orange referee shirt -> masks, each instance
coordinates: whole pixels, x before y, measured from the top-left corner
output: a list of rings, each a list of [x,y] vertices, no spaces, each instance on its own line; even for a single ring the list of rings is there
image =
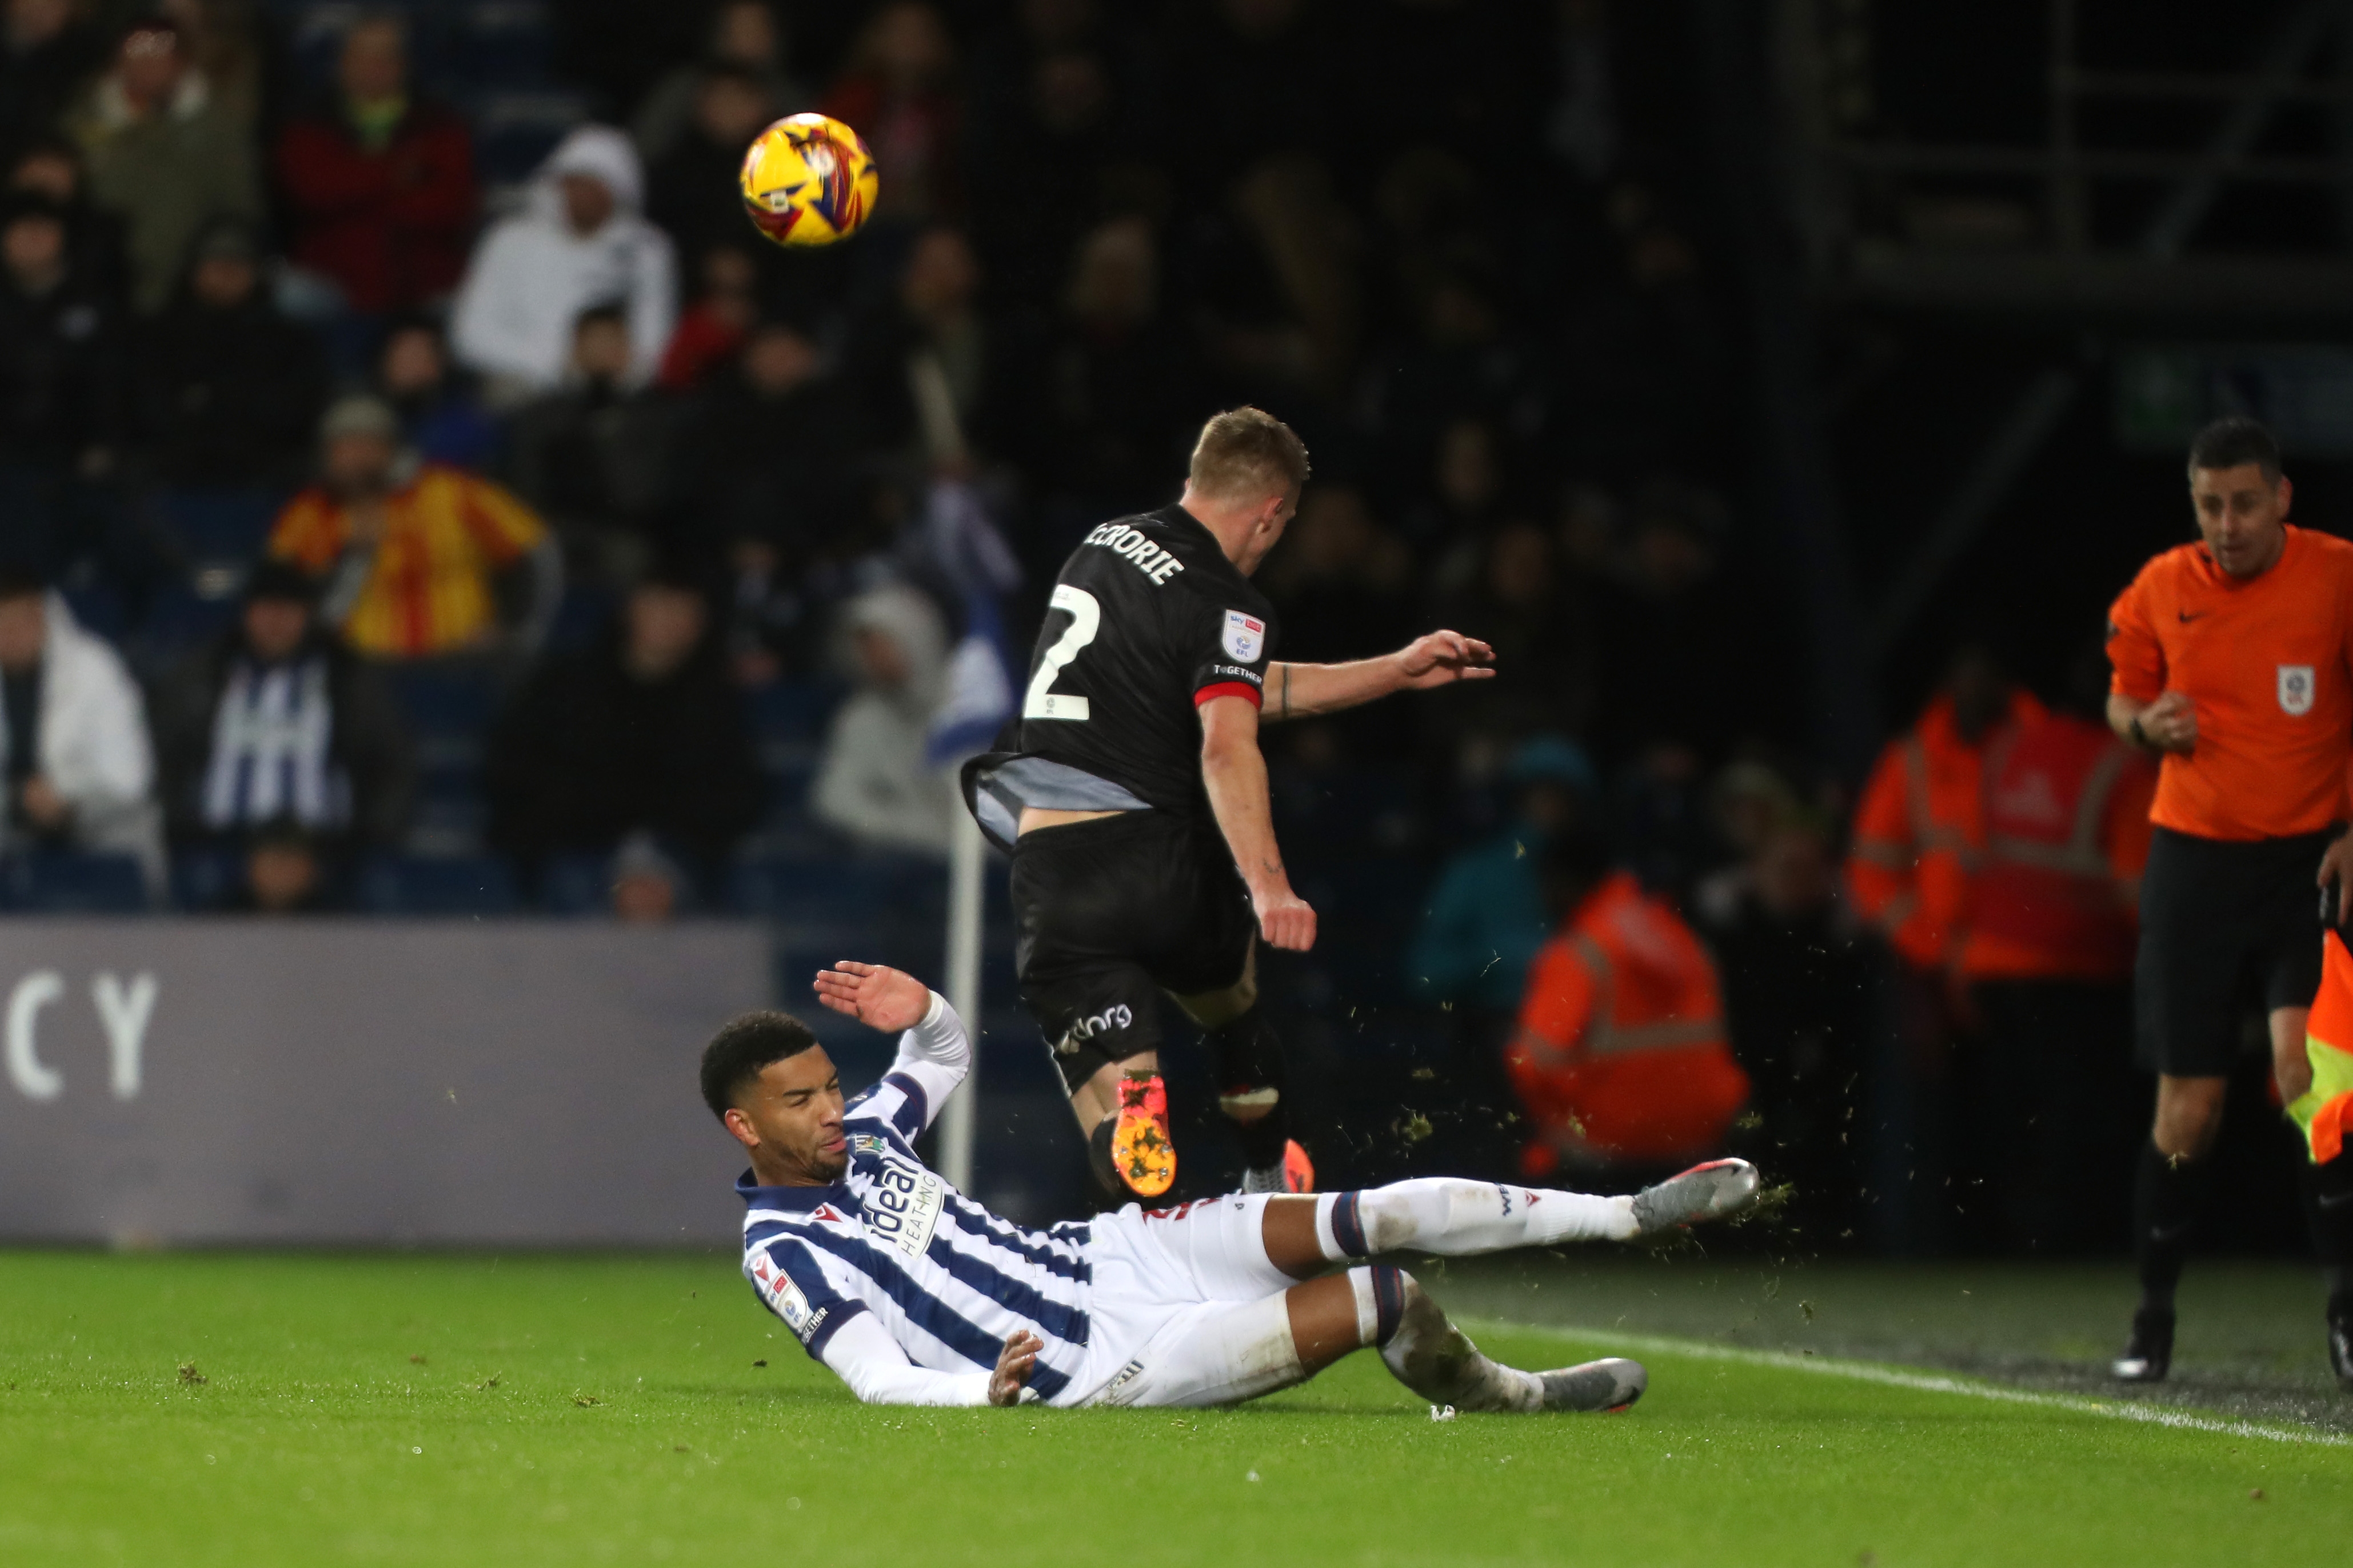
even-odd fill
[[[2190,754],[2165,753],[2149,819],[2158,826],[2204,838],[2243,841],[2324,831],[2346,816],[2348,747],[2353,747],[2353,542],[2289,525],[2281,558],[2253,580],[2235,580],[2217,569],[2201,542],[2183,545],[2153,558],[2111,607],[2107,645],[2116,692],[2147,702],[2169,689],[2184,692],[2193,703],[2199,735]]]

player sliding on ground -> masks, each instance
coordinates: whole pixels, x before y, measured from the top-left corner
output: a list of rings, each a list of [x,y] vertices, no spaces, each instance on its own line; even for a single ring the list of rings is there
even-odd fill
[[[1302,1382],[1352,1351],[1375,1345],[1392,1373],[1426,1401],[1470,1411],[1608,1410],[1631,1405],[1647,1384],[1640,1364],[1618,1358],[1533,1373],[1485,1358],[1402,1268],[1356,1261],[1404,1251],[1455,1256],[1637,1236],[1739,1213],[1755,1200],[1757,1173],[1736,1159],[1704,1163],[1631,1197],[1605,1197],[1437,1177],[1320,1196],[1230,1195],[1148,1214],[1136,1205],[1041,1231],[1014,1226],[961,1194],[917,1157],[912,1145],[966,1073],[971,1052],[961,1021],[942,997],[898,970],[845,962],[815,980],[823,1005],[901,1037],[896,1059],[881,1082],[845,1103],[837,1072],[805,1025],[779,1012],[749,1013],[724,1026],[704,1051],[700,1078],[705,1100],[752,1158],[737,1189],[746,1204],[744,1269],[764,1303],[865,1402],[915,1405],[1208,1405],[1239,1402]]]

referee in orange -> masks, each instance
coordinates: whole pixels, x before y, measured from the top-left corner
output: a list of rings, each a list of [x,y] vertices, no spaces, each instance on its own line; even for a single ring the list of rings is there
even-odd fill
[[[2340,888],[2353,861],[2353,837],[2341,837],[2353,742],[2353,543],[2287,523],[2292,492],[2273,436],[2254,420],[2232,417],[2207,426],[2189,447],[2189,484],[2200,538],[2151,559],[2111,608],[2107,645],[2114,675],[2106,715],[2117,734],[2162,756],[2143,888],[2135,988],[2137,1062],[2158,1076],[2154,1127],[2137,1170],[2134,1224],[2142,1296],[2116,1377],[2151,1383],[2168,1375],[2174,1335],[2174,1294],[2207,1181],[2242,1007],[2258,994],[2267,1014],[2274,1073],[2284,1102],[2309,1087],[2305,1026],[2323,962],[2316,887]],[[2352,1306],[2346,1235],[2353,1217],[2311,1210],[2330,1279],[2332,1320]]]

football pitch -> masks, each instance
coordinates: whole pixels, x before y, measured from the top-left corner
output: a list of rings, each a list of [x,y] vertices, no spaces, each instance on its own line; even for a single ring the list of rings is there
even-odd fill
[[[0,1564],[32,1565],[710,1563],[1788,1563],[1839,1564],[2311,1563],[2337,1552],[2353,1511],[2353,1451],[2319,1358],[2316,1288],[2302,1271],[2249,1265],[2196,1269],[2183,1292],[2182,1382],[2159,1404],[2126,1405],[2071,1368],[2103,1352],[2130,1296],[2124,1269],[1820,1265],[1804,1268],[1603,1255],[1423,1275],[1493,1354],[1540,1367],[1632,1346],[1652,1372],[1649,1396],[1623,1416],[1433,1418],[1364,1354],[1290,1394],[1230,1412],[864,1409],[755,1306],[728,1258],[4,1253],[0,1252]]]

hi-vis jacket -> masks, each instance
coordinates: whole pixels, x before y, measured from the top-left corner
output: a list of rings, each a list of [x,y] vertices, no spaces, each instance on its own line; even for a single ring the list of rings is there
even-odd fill
[[[2052,712],[2000,736],[1991,748],[1985,773],[1984,836],[1961,961],[1963,973],[1973,980],[2061,978],[2093,981],[2118,981],[2131,973],[2137,927],[2129,898],[2146,864],[2152,830],[2147,813],[2157,784],[2157,767],[2100,723],[2068,714]]]
[[[1540,1176],[1567,1156],[1600,1161],[1682,1159],[1713,1153],[1748,1094],[1748,1079],[1729,1050],[1715,967],[1697,937],[1664,900],[1645,894],[1630,874],[1608,877],[1543,949],[1531,966],[1517,1033],[1506,1051],[1506,1067],[1538,1132],[1524,1152],[1523,1169]]]
[[[1969,904],[1970,885],[1982,839],[1984,766],[1989,745],[2006,731],[2043,716],[2040,702],[2022,690],[2011,694],[2009,717],[1975,745],[1962,736],[1948,696],[1932,701],[1910,732],[1891,742],[1876,763],[1858,805],[1846,871],[1849,890],[1861,912],[1881,929],[1900,956],[1920,969],[1939,969],[1958,957]]]

